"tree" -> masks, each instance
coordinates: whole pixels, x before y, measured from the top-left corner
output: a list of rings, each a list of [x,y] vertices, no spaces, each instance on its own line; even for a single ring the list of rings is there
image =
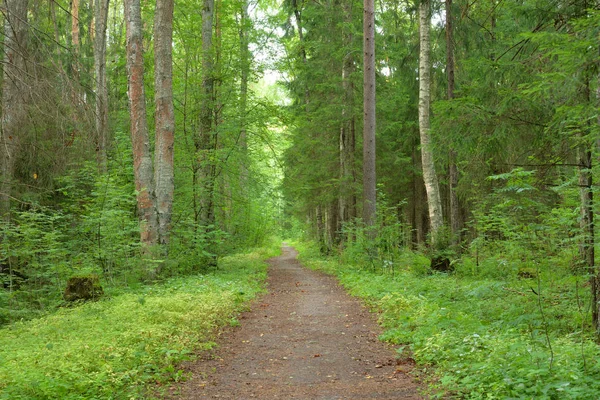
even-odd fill
[[[4,0],[5,13],[4,34],[4,62],[2,88],[2,108],[0,152],[1,158],[0,207],[0,215],[5,219],[9,219],[10,213],[10,201],[12,192],[16,158],[18,157],[20,146],[25,128],[27,93],[27,60],[28,0]]]
[[[375,144],[376,121],[375,108],[376,104],[375,67],[375,30],[374,7],[374,0],[365,0],[364,7],[363,27],[364,31],[363,47],[364,55],[364,97],[363,101],[364,115],[363,142],[363,221],[366,227],[370,228],[374,225],[376,216],[376,165]]]
[[[72,70],[74,81],[78,82],[80,78],[80,62],[79,62],[81,42],[80,31],[80,0],[71,0],[71,41],[74,57],[71,68]],[[73,91],[72,95],[74,104],[78,105],[81,101],[80,97],[81,97],[77,87],[73,87]]]
[[[248,97],[248,87],[251,58],[251,53],[249,49],[249,27],[248,4],[247,0],[242,0],[240,5],[239,16],[239,30],[240,56],[240,87],[239,116],[240,123],[239,134],[239,144],[242,154],[242,158],[240,178],[240,187],[244,190],[247,183],[248,168],[247,161],[247,152],[248,148],[247,129]]]
[[[419,17],[420,21],[419,34],[420,39],[419,68],[419,125],[423,174],[427,193],[428,206],[431,228],[432,243],[435,242],[440,231],[443,225],[443,218],[440,192],[431,145],[430,128],[430,107],[431,89],[430,70],[431,66],[430,61],[430,53],[431,49],[430,36],[430,0],[421,0],[419,7]]]
[[[215,197],[216,161],[217,133],[212,129],[215,116],[215,85],[214,70],[215,66],[214,57],[213,32],[215,0],[204,0],[202,11],[202,25],[201,29],[202,45],[201,55],[202,59],[202,72],[201,95],[198,126],[199,130],[195,138],[196,157],[197,163],[195,170],[199,177],[198,181],[199,187],[199,218],[197,222],[204,234],[209,234],[215,230],[215,207],[214,203]],[[210,262],[217,262],[213,258]]]
[[[145,105],[146,100],[144,87],[143,38],[140,0],[124,0],[125,10],[126,44],[129,106],[130,112],[130,125],[133,150],[134,177],[137,194],[137,205],[140,222],[140,230],[141,240],[145,253],[158,242],[158,219],[156,211],[156,203],[152,161]]]
[[[98,160],[99,170],[105,174],[107,171],[108,122],[108,115],[109,111],[108,104],[108,92],[106,68],[106,36],[109,4],[110,0],[95,0],[94,8],[94,66],[96,85],[96,104],[95,123],[98,146]]]
[[[458,243],[460,238],[460,231],[462,227],[462,220],[460,216],[460,206],[457,194],[458,176],[458,171],[456,157],[456,153],[454,149],[450,149],[449,154],[449,178],[448,186],[450,201],[450,224],[453,240]],[[454,99],[455,81],[454,39],[453,26],[452,0],[445,0],[446,26],[446,63],[447,85],[447,98],[450,102]]]
[[[168,245],[172,215],[174,188],[174,143],[175,121],[173,100],[172,63],[173,22],[174,4],[173,0],[157,0],[155,13],[154,38],[155,82],[155,101],[156,105],[155,118],[156,135],[155,144],[155,177],[156,203],[158,218],[158,242],[162,245]]]
[[[356,199],[354,186],[356,181],[355,162],[355,126],[356,124],[354,112],[354,84],[352,79],[352,75],[354,71],[354,58],[352,49],[353,35],[350,27],[352,26],[352,6],[351,2],[343,2],[342,9],[343,7],[344,20],[346,27],[343,33],[344,50],[346,53],[343,58],[342,69],[343,102],[342,111],[342,120],[340,130],[339,143],[340,153],[339,157],[340,161],[340,180],[341,184],[339,198],[339,208],[340,226],[356,217]]]

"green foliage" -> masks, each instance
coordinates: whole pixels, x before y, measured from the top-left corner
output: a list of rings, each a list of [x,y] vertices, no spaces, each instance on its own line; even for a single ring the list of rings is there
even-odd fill
[[[492,277],[515,276],[522,264],[529,264],[561,274],[568,274],[572,268],[581,234],[577,225],[578,213],[578,194],[568,181],[565,185],[549,189],[540,187],[538,171],[529,171],[518,168],[509,172],[492,176],[487,179],[496,186],[490,194],[481,199],[474,213],[470,226],[478,232],[478,237],[470,243],[470,252],[477,265],[473,267],[471,258],[467,257],[462,262],[469,265],[463,272],[469,270],[475,275]]]
[[[303,262],[312,267],[337,275],[341,283],[353,294],[362,298],[380,313],[379,321],[385,330],[380,339],[399,345],[410,347],[420,369],[425,370],[432,366],[436,377],[431,383],[443,393],[463,398],[480,399],[502,398],[573,399],[597,398],[600,394],[600,366],[598,359],[600,352],[590,332],[584,304],[589,301],[588,293],[581,290],[582,283],[571,277],[558,278],[549,273],[541,273],[539,284],[533,279],[507,279],[506,275],[492,279],[472,278],[463,274],[461,268],[453,275],[439,274],[422,276],[407,265],[398,269],[395,276],[384,275],[370,269],[353,267],[332,259],[322,259],[307,243],[299,247]]]
[[[207,349],[215,345],[212,341],[216,329],[231,321],[235,313],[244,307],[245,303],[261,291],[266,277],[266,265],[262,260],[276,254],[275,246],[248,254],[225,257],[221,260],[218,272],[173,279],[161,284],[113,294],[112,298],[70,309],[63,309],[49,316],[32,321],[15,323],[0,330],[0,399],[46,399],[50,398],[73,399],[121,399],[140,398],[157,383],[183,379],[183,372],[177,367],[180,362],[191,358],[194,350]]]
[[[367,266],[374,271],[379,270],[385,273],[393,274],[402,261],[403,251],[408,245],[408,228],[398,219],[397,210],[403,205],[390,205],[381,186],[378,192],[378,204],[375,225],[373,229],[376,233],[375,237],[367,231],[359,218],[344,225],[342,232],[347,239],[341,255],[342,262],[354,265]]]

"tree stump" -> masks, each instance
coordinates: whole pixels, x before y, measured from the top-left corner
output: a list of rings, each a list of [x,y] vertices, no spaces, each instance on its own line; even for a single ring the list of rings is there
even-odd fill
[[[95,300],[103,295],[103,289],[97,275],[84,275],[80,276],[74,276],[68,279],[64,294],[63,296],[64,300],[71,302],[81,300]]]
[[[431,270],[441,272],[451,272],[454,270],[454,266],[451,263],[449,258],[444,256],[437,256],[432,258],[430,266]]]

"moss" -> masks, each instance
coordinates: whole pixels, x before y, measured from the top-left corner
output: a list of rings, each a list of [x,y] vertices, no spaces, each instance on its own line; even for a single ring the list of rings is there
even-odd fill
[[[89,275],[74,276],[68,279],[66,287],[63,296],[66,301],[91,300],[95,300],[102,296],[104,292],[97,275]]]

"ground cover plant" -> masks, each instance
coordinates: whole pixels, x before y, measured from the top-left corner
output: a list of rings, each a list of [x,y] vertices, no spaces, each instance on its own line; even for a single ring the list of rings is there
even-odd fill
[[[397,344],[399,357],[408,356],[414,357],[420,369],[433,371],[436,378],[431,381],[434,396],[446,396],[475,399],[511,398],[560,399],[590,399],[600,397],[600,352],[591,332],[588,310],[580,308],[587,302],[587,291],[581,289],[583,278],[576,284],[575,277],[541,274],[539,278],[509,278],[475,276],[459,269],[455,274],[427,273],[428,261],[424,256],[407,251],[398,259],[394,274],[364,265],[353,265],[336,258],[323,258],[313,244],[300,244],[299,248],[302,261],[308,266],[337,276],[339,280],[352,294],[365,299],[368,304],[380,313],[379,321],[385,330],[380,339]]]
[[[205,274],[174,278],[160,284],[146,286],[115,294],[111,297],[97,302],[86,303],[74,308],[64,308],[53,314],[37,319],[9,325],[0,330],[0,399],[124,399],[141,398],[147,386],[182,379],[182,371],[177,368],[178,363],[191,357],[194,350],[211,348],[216,330],[226,324],[236,324],[236,313],[245,307],[248,301],[262,290],[266,272],[265,260],[278,252],[272,247],[247,254],[227,256],[221,259],[218,270]]]

